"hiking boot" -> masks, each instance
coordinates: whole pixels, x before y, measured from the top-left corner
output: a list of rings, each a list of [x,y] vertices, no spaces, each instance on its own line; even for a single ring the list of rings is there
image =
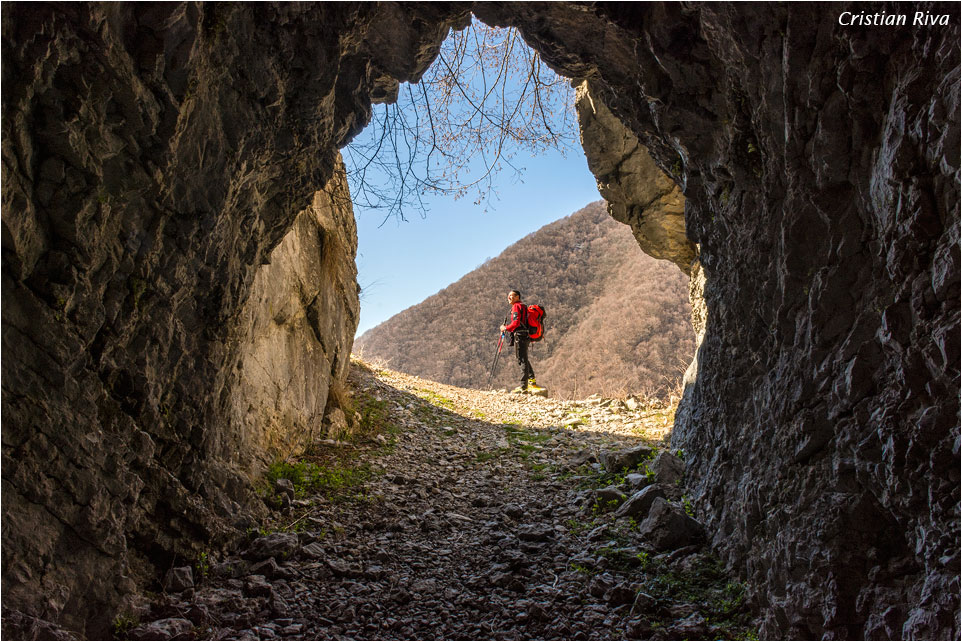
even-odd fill
[[[528,390],[533,393],[537,393],[546,389],[537,385],[535,378],[530,378],[528,381]]]

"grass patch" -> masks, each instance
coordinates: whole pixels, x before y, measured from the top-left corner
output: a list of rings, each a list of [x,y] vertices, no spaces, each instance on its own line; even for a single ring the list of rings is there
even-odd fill
[[[354,488],[373,478],[375,473],[372,467],[366,463],[355,466],[340,465],[335,463],[331,465],[322,465],[312,462],[303,461],[291,464],[285,461],[276,461],[269,467],[266,478],[271,490],[278,479],[288,479],[294,485],[295,497],[302,498],[314,494],[323,494],[331,499],[344,490]]]
[[[483,463],[502,456],[508,451],[504,448],[498,448],[500,449],[478,451],[475,461],[479,463]]]
[[[417,392],[418,396],[434,406],[448,410],[455,410],[455,405],[454,401],[427,389],[419,389]]]
[[[528,432],[520,431],[516,433],[517,439],[531,443],[543,443],[551,439],[552,435],[548,434],[535,432]]]
[[[643,571],[642,590],[661,602],[668,603],[687,602],[699,605],[702,613],[711,624],[722,628],[728,637],[735,639],[757,639],[757,633],[752,626],[751,615],[747,607],[745,586],[730,579],[721,561],[711,556],[700,556],[687,571],[669,567],[663,561],[639,555],[640,566]]]
[[[359,433],[365,436],[382,433],[397,435],[402,429],[390,419],[390,407],[388,401],[381,400],[366,392],[356,392],[351,401],[352,409],[359,417]]]

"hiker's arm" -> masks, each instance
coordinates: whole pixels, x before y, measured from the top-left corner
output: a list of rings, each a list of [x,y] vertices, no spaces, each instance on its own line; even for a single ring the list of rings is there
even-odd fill
[[[521,303],[515,303],[512,308],[512,320],[510,324],[506,326],[503,326],[503,331],[513,332],[520,326],[521,308]]]

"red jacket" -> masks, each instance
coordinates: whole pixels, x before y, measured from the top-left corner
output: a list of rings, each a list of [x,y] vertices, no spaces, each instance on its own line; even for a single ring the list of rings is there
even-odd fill
[[[520,301],[513,304],[511,315],[511,322],[505,328],[505,332],[512,332],[517,330],[521,327],[527,325],[526,320],[526,306]]]

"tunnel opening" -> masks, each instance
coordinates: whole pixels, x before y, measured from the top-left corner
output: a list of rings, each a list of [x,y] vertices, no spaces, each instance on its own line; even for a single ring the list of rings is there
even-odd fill
[[[684,199],[672,179],[662,174],[633,135],[598,101],[591,100],[585,81],[568,79],[550,70],[514,29],[489,27],[476,18],[443,41],[437,58],[416,84],[383,83],[370,124],[343,152],[359,227],[359,278],[363,288],[357,353],[400,370],[468,388],[515,388],[518,376],[491,367],[504,291],[517,287],[528,301],[551,309],[550,340],[531,346],[550,394],[570,398],[603,395],[679,396],[681,379],[693,352],[686,278],[636,251],[638,245],[655,258],[672,260],[687,276],[694,258],[694,246],[684,237]],[[622,225],[603,220],[595,204],[581,208],[598,197],[597,185],[609,200],[606,207]],[[379,312],[380,327],[365,318],[365,308],[383,306],[389,299],[398,318]],[[574,211],[567,223],[556,223],[503,251],[508,244]],[[399,224],[383,226],[394,217]]]

